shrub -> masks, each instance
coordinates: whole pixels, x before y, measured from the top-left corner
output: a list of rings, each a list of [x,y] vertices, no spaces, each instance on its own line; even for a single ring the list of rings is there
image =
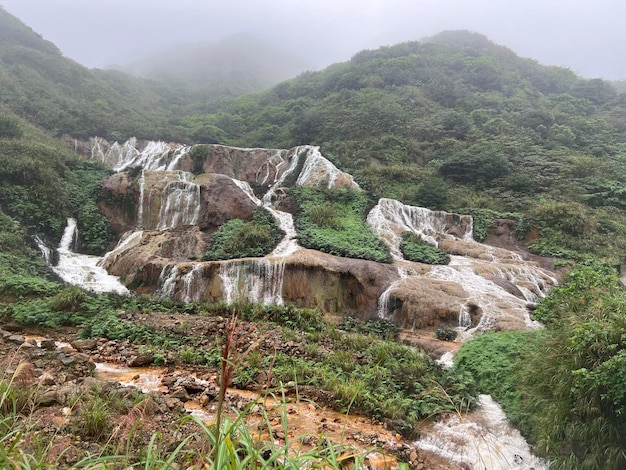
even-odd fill
[[[260,257],[270,253],[280,241],[284,235],[278,223],[267,209],[259,207],[254,210],[251,222],[245,222],[239,219],[232,219],[223,224],[212,236],[203,259],[207,261],[252,257]]]
[[[450,255],[436,247],[429,244],[422,239],[419,235],[412,232],[404,232],[402,238],[400,248],[405,259],[411,261],[429,264],[438,264],[436,265],[447,264],[450,262]]]
[[[12,117],[6,116],[0,116],[0,138],[5,138],[18,139],[22,137],[23,131],[17,119]]]
[[[337,256],[364,259],[380,262],[392,262],[389,250],[385,243],[375,235],[365,221],[366,212],[370,205],[368,197],[362,191],[333,189],[327,190],[298,186],[290,189],[290,193],[295,197],[301,211],[296,220],[299,242],[304,247],[321,251]]]
[[[435,337],[440,340],[449,341],[453,341],[455,340],[457,336],[457,332],[455,329],[448,327],[441,327],[436,330]]]

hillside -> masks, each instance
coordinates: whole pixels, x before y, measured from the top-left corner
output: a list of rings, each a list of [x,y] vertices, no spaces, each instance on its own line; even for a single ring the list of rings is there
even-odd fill
[[[67,134],[77,137],[87,137],[95,135],[105,135],[112,138],[123,139],[136,135],[148,138],[158,138],[181,137],[172,131],[172,125],[168,123],[176,111],[176,106],[191,101],[184,91],[177,91],[118,73],[90,70],[71,60],[63,57],[59,49],[0,7],[0,87],[2,91],[0,102],[5,108],[55,136]]]
[[[623,164],[626,130],[622,117],[626,107],[626,95],[619,95],[607,81],[581,79],[569,70],[541,65],[493,43],[479,34],[460,31],[443,33],[427,40],[359,52],[350,61],[329,66],[325,71],[305,73],[266,92],[212,105],[210,114],[185,117],[183,123],[197,139],[239,146],[288,147],[305,142],[322,146],[322,151],[339,167],[354,174],[360,183],[376,195],[395,198],[409,204],[456,211],[517,213],[527,230],[540,229],[540,239],[533,238],[536,253],[573,259],[588,251],[620,259],[623,248],[626,175]]]
[[[311,68],[305,61],[261,39],[249,35],[239,34],[214,42],[181,45],[144,60],[124,65],[113,65],[109,67],[144,78],[169,82],[172,86],[187,87],[213,99],[218,98],[233,97],[265,89],[282,81],[294,77],[303,71]]]
[[[601,80],[584,80],[565,69],[542,66],[471,32],[447,32],[424,40],[357,53],[351,60],[288,80],[265,92],[196,105],[209,113],[189,115],[194,95],[182,88],[135,79],[117,71],[90,71],[63,57],[55,47],[0,8],[0,356],[4,369],[0,382],[0,467],[106,465],[107,461],[162,469],[171,462],[211,466],[226,454],[237,468],[268,466],[292,457],[289,444],[298,439],[279,414],[228,396],[227,385],[311,405],[370,416],[394,432],[391,441],[381,442],[377,435],[352,434],[353,441],[390,452],[417,469],[430,459],[414,441],[438,432],[428,421],[446,414],[462,415],[478,403],[478,393],[491,393],[554,468],[624,468],[626,393],[625,290],[615,274],[626,248],[625,97]],[[185,370],[182,377],[167,373],[159,380],[168,391],[154,399],[92,378],[97,365],[159,365]],[[336,469],[344,458],[359,466],[364,458],[345,443],[318,438],[341,426],[341,417],[331,423],[326,417],[304,442],[316,452],[303,458]],[[62,283],[63,274],[79,271],[91,284],[103,265],[123,281],[132,294],[90,292]],[[171,430],[194,400],[217,417],[216,426],[180,427],[185,438]],[[262,417],[269,440],[254,440],[241,420],[232,428],[223,406]],[[455,367],[448,370],[437,361],[460,349]],[[468,465],[466,452],[440,465]],[[553,267],[566,266],[569,275],[558,281]],[[84,255],[109,251],[119,239],[119,245],[100,260]],[[158,137],[161,141],[127,140],[127,136]],[[131,425],[146,421],[160,423],[156,428]],[[133,428],[127,440],[115,432]]]

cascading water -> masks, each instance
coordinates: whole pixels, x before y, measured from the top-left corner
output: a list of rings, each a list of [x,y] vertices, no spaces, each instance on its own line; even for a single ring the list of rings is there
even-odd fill
[[[142,168],[141,173],[139,180],[140,193],[139,198],[139,205],[137,215],[137,225],[140,229],[143,228],[144,199],[145,197],[145,170]]]
[[[324,186],[328,189],[335,188],[339,178],[342,178],[348,182],[344,181],[344,187],[348,187],[351,189],[360,189],[359,185],[354,181],[351,175],[341,171],[327,159],[323,157],[318,147],[310,147],[306,146],[306,160],[296,181],[296,185]]]
[[[265,305],[274,304],[283,305],[282,291],[285,265],[281,258],[273,259],[265,258],[261,259],[249,259],[221,262],[219,270],[219,276],[222,282],[223,297],[229,304],[242,301],[247,302],[260,303]]]
[[[271,254],[274,256],[288,256],[294,253],[298,248],[296,236],[297,235],[292,215],[288,213],[274,209],[271,205],[272,197],[265,197],[263,201],[256,197],[252,189],[248,183],[235,179],[231,180],[257,205],[265,207],[274,217],[278,221],[280,228],[284,231],[285,235],[276,247]]]
[[[383,319],[389,319],[390,315],[390,303],[391,293],[401,285],[408,276],[406,269],[398,267],[397,271],[399,279],[395,281],[383,292],[379,298],[378,302],[377,317]]]
[[[472,216],[457,215],[439,211],[434,211],[421,207],[409,206],[395,200],[382,198],[367,216],[367,222],[376,234],[389,245],[392,256],[397,260],[402,260],[403,258],[400,248],[403,233],[410,232],[418,234],[426,241],[435,246],[439,245],[433,235],[442,235],[454,232],[460,238],[472,240]]]
[[[71,250],[77,238],[77,228],[75,219],[69,218],[67,225],[57,250],[59,255],[59,261],[57,265],[52,267],[53,271],[62,279],[66,282],[73,285],[77,285],[87,290],[95,292],[116,292],[122,294],[128,294],[126,287],[120,283],[117,277],[109,275],[106,270],[97,265],[101,258],[95,256],[83,255],[75,253]]]
[[[452,461],[465,466],[460,468],[471,468],[477,470],[548,470],[548,463],[534,456],[528,444],[517,430],[511,426],[499,405],[488,395],[480,395],[478,409],[462,416],[455,414],[434,424],[431,432],[424,432],[422,438],[415,443],[416,447],[432,452]]]
[[[157,230],[164,230],[184,225],[193,225],[197,224],[200,212],[200,186],[192,182],[193,174],[180,171],[178,174],[178,180],[170,182],[167,184],[161,194],[161,204],[158,219]]]
[[[176,281],[179,274],[179,270],[177,265],[169,265],[165,266],[161,272],[158,283],[159,287],[158,291],[160,298],[173,298],[176,290]]]
[[[40,237],[36,236],[35,235],[34,239],[45,261],[47,265],[51,264],[53,252],[51,248],[50,248],[42,241]]]
[[[131,167],[141,167],[147,170],[175,170],[179,161],[191,148],[180,145],[174,145],[159,141],[150,141],[142,151],[137,150],[137,141],[132,139],[124,144],[121,148],[113,145],[107,155],[107,161],[111,161],[114,158],[108,154],[117,155],[117,162],[112,169],[115,171],[122,171]]]
[[[182,277],[183,285],[183,302],[188,303],[201,300],[201,286],[203,285],[202,281],[203,265],[200,263],[196,263],[193,267],[187,274]]]
[[[116,258],[122,255],[126,251],[136,246],[141,242],[143,235],[143,231],[136,231],[134,232],[127,232],[122,236],[113,250],[105,254],[98,263],[98,266],[106,267],[109,264],[114,262]]]

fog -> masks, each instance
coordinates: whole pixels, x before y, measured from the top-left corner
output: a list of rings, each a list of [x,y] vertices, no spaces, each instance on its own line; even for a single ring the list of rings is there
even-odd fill
[[[65,55],[88,67],[103,67],[115,63],[126,63],[145,58],[177,44],[221,39],[229,35],[246,32],[279,45],[319,68],[335,62],[347,60],[358,51],[410,40],[416,40],[450,29],[467,29],[484,34],[496,43],[509,47],[521,56],[533,58],[544,64],[565,66],[587,78],[626,79],[626,61],[622,60],[626,31],[622,24],[626,16],[626,2],[622,0],[232,0],[225,1],[209,0],[0,0],[5,9],[58,46]]]

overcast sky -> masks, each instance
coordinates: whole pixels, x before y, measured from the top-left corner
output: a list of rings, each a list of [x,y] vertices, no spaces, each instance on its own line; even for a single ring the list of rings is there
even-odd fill
[[[623,56],[626,45],[626,0],[162,0],[0,0],[5,9],[58,46],[65,55],[88,67],[102,67],[114,63],[125,63],[144,58],[175,44],[216,40],[235,33],[248,32],[279,44],[319,68],[335,62],[347,60],[358,51],[425,37],[448,29],[467,29],[484,34],[496,43],[509,47],[522,56],[533,58],[544,64],[562,65],[588,78],[626,79],[626,61]]]

